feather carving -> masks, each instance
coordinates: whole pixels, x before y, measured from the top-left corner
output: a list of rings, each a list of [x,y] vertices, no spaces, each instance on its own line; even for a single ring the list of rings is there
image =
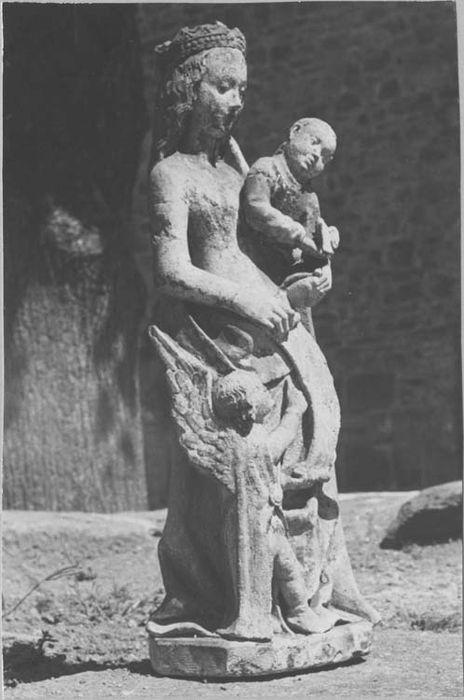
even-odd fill
[[[234,465],[246,463],[249,450],[246,439],[231,428],[223,427],[215,415],[212,404],[213,371],[193,355],[178,344],[156,326],[152,325],[149,329],[149,335],[166,367],[166,375],[171,395],[171,412],[178,431],[180,443],[192,464],[203,474],[218,479],[230,492],[235,492],[235,482]]]

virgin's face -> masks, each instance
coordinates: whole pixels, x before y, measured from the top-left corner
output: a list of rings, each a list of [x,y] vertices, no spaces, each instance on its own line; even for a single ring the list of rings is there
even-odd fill
[[[206,64],[205,72],[199,85],[196,99],[193,110],[193,117],[201,131],[217,138],[227,136],[231,131],[243,107],[247,73],[245,58],[238,49],[211,49],[205,58]]]

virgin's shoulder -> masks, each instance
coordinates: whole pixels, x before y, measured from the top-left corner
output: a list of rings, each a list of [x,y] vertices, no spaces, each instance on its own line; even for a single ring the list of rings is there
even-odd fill
[[[176,152],[155,165],[150,174],[150,184],[152,196],[165,200],[179,197],[191,199],[197,197],[199,193],[207,192],[212,193],[222,189],[232,192],[239,191],[244,180],[237,171],[221,159],[214,165],[196,155]]]
[[[171,196],[185,192],[186,186],[189,179],[188,168],[188,163],[185,157],[178,153],[176,153],[155,164],[149,175],[151,195],[156,198],[159,197],[165,198],[167,194]]]
[[[188,165],[188,157],[177,152],[173,154],[155,164],[150,173],[150,180],[153,182],[162,182],[162,181],[182,178],[185,174],[186,168]]]
[[[237,185],[242,186],[244,181],[244,177],[242,173],[238,172],[234,166],[222,159],[220,159],[217,163],[215,170],[220,173],[223,177],[227,178],[232,182]]]

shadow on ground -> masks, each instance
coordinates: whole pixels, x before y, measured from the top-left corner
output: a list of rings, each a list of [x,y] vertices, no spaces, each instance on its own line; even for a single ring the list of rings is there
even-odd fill
[[[148,659],[140,661],[131,662],[126,664],[100,663],[93,661],[78,663],[67,662],[65,658],[59,658],[49,659],[45,658],[37,660],[33,663],[23,661],[19,663],[7,653],[4,657],[4,682],[7,687],[13,687],[20,683],[32,683],[90,671],[94,672],[121,669],[125,669],[135,674],[144,675],[155,675],[152,670]]]
[[[125,669],[134,675],[151,676],[158,678],[164,678],[159,674],[154,672],[148,659],[121,664],[107,663],[100,663],[93,661],[78,663],[68,663],[64,657],[50,659],[46,658],[38,659],[32,664],[23,660],[19,663],[12,654],[7,653],[4,657],[4,682],[7,687],[14,687],[20,683],[32,683],[49,679],[54,679],[64,676],[69,676],[90,671],[95,672],[121,669]],[[334,665],[320,667],[315,669],[288,671],[284,673],[286,677],[301,676],[321,672],[325,672],[339,668],[344,668],[365,663],[366,658],[358,657],[345,662]],[[177,678],[177,682],[188,681],[199,681],[218,684],[237,683],[238,678],[225,678],[203,679],[191,677]],[[278,678],[284,674],[273,674],[240,679],[240,683],[254,682],[267,682]]]

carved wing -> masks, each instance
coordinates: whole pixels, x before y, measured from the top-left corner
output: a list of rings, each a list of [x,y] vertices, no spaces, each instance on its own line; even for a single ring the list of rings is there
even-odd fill
[[[222,429],[219,425],[212,409],[212,386],[213,378],[211,370],[198,359],[175,342],[154,325],[149,328],[149,334],[165,365],[167,378],[171,395],[171,412],[177,426],[180,444],[187,454],[190,461],[204,474],[217,479],[232,492],[236,491],[232,466],[236,461],[242,438],[232,430]]]

